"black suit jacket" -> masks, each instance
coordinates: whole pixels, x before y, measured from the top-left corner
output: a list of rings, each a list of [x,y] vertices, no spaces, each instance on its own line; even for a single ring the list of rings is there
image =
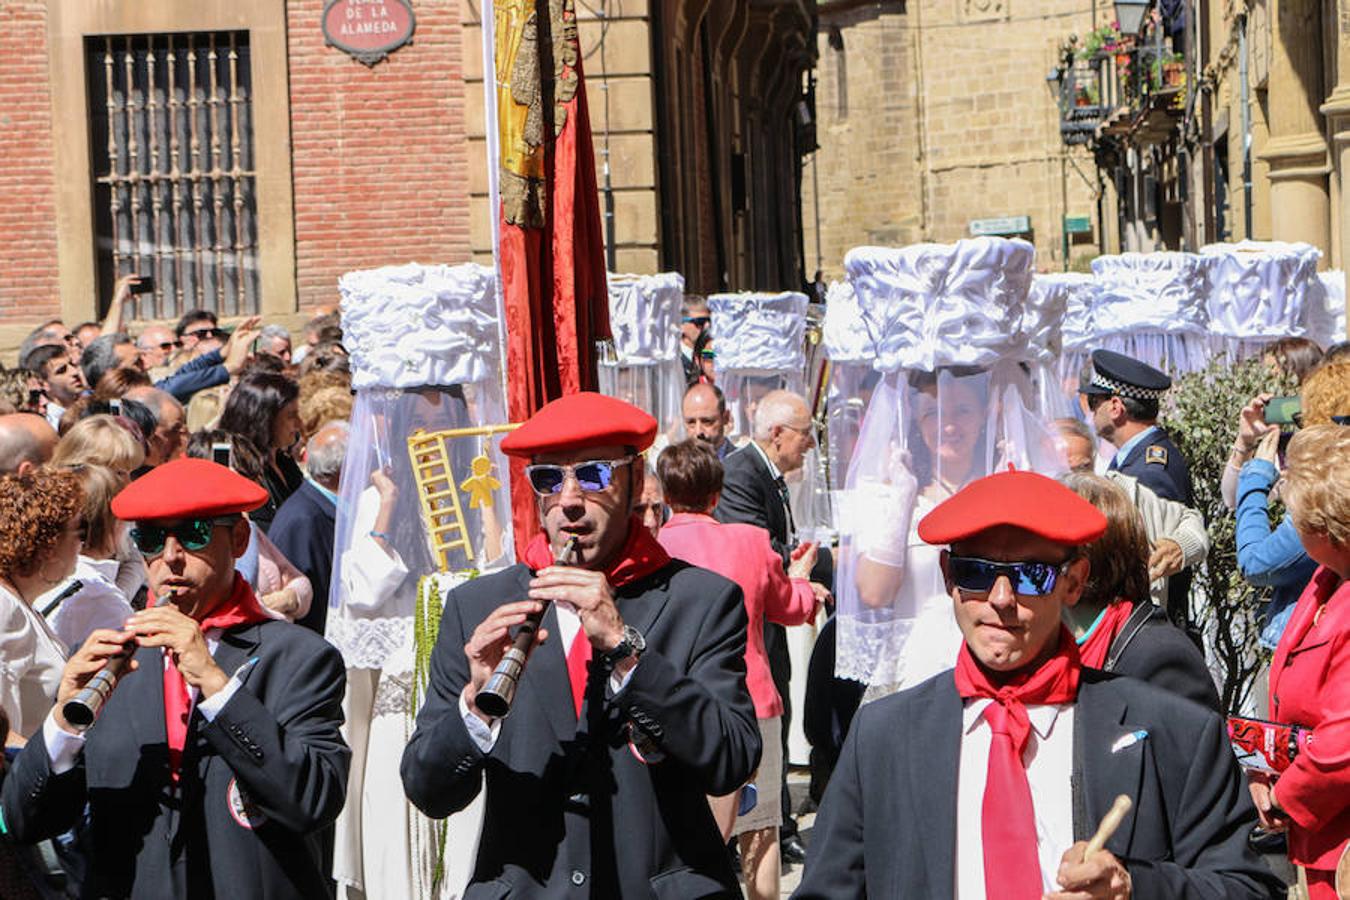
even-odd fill
[[[1149,601],[1138,602],[1109,648],[1102,669],[1151,683],[1221,713],[1219,696],[1202,654],[1184,631],[1172,624],[1163,610]]]
[[[726,456],[723,461],[724,473],[722,494],[713,514],[718,521],[726,523],[745,523],[763,528],[769,533],[771,544],[787,565],[791,544],[788,515],[773,477],[765,461],[757,449],[748,444]]]
[[[1211,898],[1217,900],[1284,897],[1286,888],[1245,843],[1256,817],[1246,786],[1227,741],[1224,720],[1206,709],[1145,683],[1085,669],[1074,711],[1073,824],[1076,839],[1088,840],[1118,794],[1127,794],[1135,804],[1106,846],[1130,871],[1135,898]],[[803,880],[793,898],[933,898],[954,896],[957,778],[963,705],[949,671],[914,688],[860,708],[817,817]],[[1120,737],[1145,730],[1146,738],[1118,747]]]
[[[761,744],[753,706],[745,684],[746,615],[740,588],[719,575],[676,561],[615,591],[620,616],[645,636],[647,646],[623,691],[610,695],[607,672],[593,661],[580,722],[576,720],[563,649],[555,638],[537,648],[524,671],[510,716],[502,721],[496,743],[485,756],[468,733],[457,702],[470,673],[463,648],[478,624],[499,605],[525,596],[531,573],[523,564],[470,582],[448,594],[431,665],[427,699],[402,759],[401,773],[408,798],[429,816],[438,818],[465,807],[479,791],[481,773],[487,773],[485,815],[475,872],[464,900],[511,898],[740,898],[739,887],[705,797],[740,788],[759,763]],[[625,730],[631,721],[655,742],[662,760],[643,764],[629,748]],[[549,606],[542,626],[557,635],[556,609]]]
[[[139,667],[123,677],[87,736],[78,764],[68,772],[53,775],[46,745],[39,734],[27,744],[4,783],[2,802],[6,821],[18,841],[30,842],[59,834],[71,827],[89,803],[92,852],[84,897],[180,900],[184,898],[315,898],[331,896],[329,873],[322,868],[316,832],[334,821],[344,802],[350,753],[339,733],[345,676],[341,654],[315,634],[287,623],[272,620],[225,631],[214,657],[227,674],[256,657],[241,687],[209,724],[197,710],[190,721],[178,793],[171,791],[163,703],[163,656],[158,648],[140,648],[135,657]],[[239,790],[253,805],[247,816],[230,806]]]
[[[272,523],[269,537],[287,559],[309,579],[314,593],[309,612],[295,622],[323,635],[325,629],[333,564],[335,535],[335,506],[307,479],[280,507]]]

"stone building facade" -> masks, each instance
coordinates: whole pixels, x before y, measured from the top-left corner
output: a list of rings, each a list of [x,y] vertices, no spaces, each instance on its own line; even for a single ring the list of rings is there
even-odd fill
[[[7,359],[33,325],[59,316],[69,324],[102,317],[117,274],[154,271],[159,289],[130,312],[138,319],[172,320],[186,308],[205,305],[228,317],[254,312],[295,327],[312,307],[337,301],[336,279],[347,270],[414,261],[452,263],[490,257],[478,0],[340,0],[355,15],[415,16],[412,40],[369,66],[328,43],[321,24],[333,7],[324,0],[234,0],[230,3],[180,3],[173,0],[0,0],[6,26],[0,34],[0,239],[0,354]],[[807,128],[803,74],[814,61],[814,0],[589,0],[578,4],[601,197],[613,240],[612,267],[631,272],[681,271],[693,290],[798,288],[804,280],[798,187]]]
[[[1091,28],[1093,16],[1086,4],[1070,0],[910,0],[895,2],[820,2],[815,93],[819,149],[804,173],[803,209],[807,258],[828,277],[838,277],[845,252],[861,244],[901,245],[921,241],[950,241],[971,235],[974,221],[1026,217],[1029,230],[1021,235],[1036,242],[1040,269],[1065,268],[1063,217],[1088,217],[1090,232],[1070,235],[1068,263],[1080,267],[1096,253],[1098,180],[1089,156],[1061,144],[1056,93],[1046,77],[1054,68],[1062,31]],[[1010,223],[975,225],[1011,235]]]

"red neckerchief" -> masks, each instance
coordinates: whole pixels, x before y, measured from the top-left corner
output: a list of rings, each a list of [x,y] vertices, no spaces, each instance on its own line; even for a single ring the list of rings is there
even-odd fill
[[[630,518],[627,538],[619,556],[603,570],[610,587],[616,588],[650,574],[667,565],[672,560],[669,555],[637,518]],[[534,537],[526,547],[523,561],[533,570],[537,571],[555,564],[554,555],[545,534],[541,533]]]
[[[164,705],[171,777],[174,783],[178,782],[192,707],[190,694],[185,680],[175,664],[172,655],[166,653],[164,672]],[[214,628],[225,630],[236,626],[267,621],[272,618],[265,613],[252,588],[242,576],[236,572],[231,595],[198,623],[202,633]]]
[[[995,684],[963,643],[955,670],[955,684],[961,698],[990,698],[994,701],[982,712],[991,732],[986,784],[981,813],[984,874],[987,895],[1020,900],[1038,900],[1042,895],[1042,875],[1038,857],[1034,808],[1022,755],[1032,730],[1025,705],[1051,705],[1072,702],[1076,697],[1082,664],[1072,635],[1061,625],[1056,653],[1034,670],[1018,672],[1005,684]]]
[[[1111,645],[1134,610],[1134,605],[1126,601],[1119,601],[1108,606],[1086,640],[1077,646],[1082,666],[1101,669],[1104,664]]]

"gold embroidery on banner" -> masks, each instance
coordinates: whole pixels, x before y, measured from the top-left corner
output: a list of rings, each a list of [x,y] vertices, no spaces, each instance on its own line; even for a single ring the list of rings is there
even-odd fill
[[[496,66],[500,168],[499,186],[505,222],[520,227],[544,227],[547,199],[545,142],[557,137],[566,123],[566,106],[575,96],[579,82],[577,67],[579,56],[578,32],[573,0],[548,0],[550,48],[541,53],[536,0],[500,0],[495,4]],[[545,100],[552,93],[552,136],[546,136]],[[543,66],[551,59],[551,71],[546,74]]]

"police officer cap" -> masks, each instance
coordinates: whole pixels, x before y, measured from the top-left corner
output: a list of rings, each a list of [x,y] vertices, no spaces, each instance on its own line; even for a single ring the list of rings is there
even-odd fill
[[[1092,371],[1089,383],[1081,387],[1081,393],[1093,395],[1115,395],[1140,400],[1159,400],[1171,386],[1171,379],[1163,372],[1143,362],[1114,351],[1099,349],[1092,352]]]

